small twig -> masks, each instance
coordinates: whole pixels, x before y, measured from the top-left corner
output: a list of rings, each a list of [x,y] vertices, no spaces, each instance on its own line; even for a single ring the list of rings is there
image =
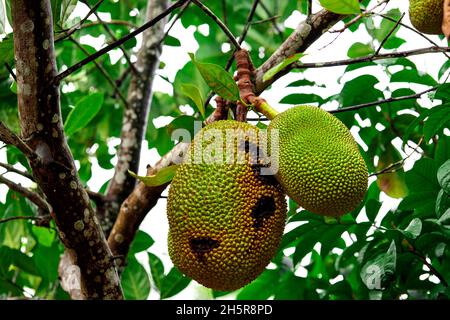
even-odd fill
[[[368,10],[362,12],[352,19],[352,20],[345,24],[343,28],[336,30],[331,30],[330,33],[342,33],[352,25],[356,23],[360,20],[368,15],[373,14],[373,11],[382,5],[384,4],[388,5],[386,4],[391,0],[384,0],[380,2],[379,2],[372,8]]]
[[[54,84],[59,84],[61,80],[65,78],[76,71],[81,68],[85,65],[93,61],[114,49],[143,32],[157,23],[165,17],[184,4],[188,0],[179,0],[171,6],[165,11],[132,32],[116,41],[101,49],[95,53],[75,64],[59,74],[54,78]]]
[[[279,37],[282,42],[284,39],[283,31],[281,30],[275,20],[272,21],[273,26]],[[273,16],[276,14],[272,14],[262,0],[261,3],[261,7],[269,17]]]
[[[308,8],[307,15],[310,16],[312,15],[312,0],[308,0]]]
[[[167,37],[169,34],[169,33],[174,26],[175,24],[183,15],[191,2],[191,0],[188,0],[182,7],[178,13],[175,17],[170,25],[166,31],[164,35],[161,39],[161,42],[165,42],[164,41]]]
[[[0,219],[0,224],[5,223],[10,221],[19,220],[30,220],[43,221],[47,221],[51,219],[51,216],[49,215],[45,215],[47,216],[15,216],[2,219]],[[37,223],[40,224],[40,222]]]
[[[251,26],[252,25],[264,24],[264,23],[276,21],[277,19],[281,17],[280,15],[276,15],[265,19],[263,19],[256,21],[251,22]]]
[[[17,184],[14,182],[0,175],[0,183],[2,183],[9,187],[10,189],[15,191],[21,194],[27,198],[37,206],[41,209],[45,210],[47,212],[51,212],[50,207],[48,203],[38,194],[29,190],[29,189],[23,187],[19,184]]]
[[[292,64],[292,68],[303,69],[320,68],[340,66],[350,65],[367,62],[372,62],[378,60],[397,58],[418,55],[429,53],[433,53],[450,52],[450,47],[437,47],[433,46],[433,47],[422,48],[405,51],[396,52],[374,55],[372,54],[367,56],[355,58],[324,62],[308,63],[296,62]]]
[[[104,77],[107,81],[113,88],[115,92],[120,99],[126,107],[128,103],[126,99],[120,90],[116,83],[110,76],[103,66],[101,64],[94,60],[93,62],[96,67]],[[71,36],[69,38],[85,55],[89,56],[89,52],[77,41]],[[132,68],[133,68],[131,64],[130,66]]]
[[[378,105],[388,103],[406,100],[415,99],[419,98],[423,95],[430,92],[435,91],[440,87],[436,86],[415,94],[393,98],[390,98],[382,100],[358,105],[350,107],[343,108],[335,110],[329,111],[331,113],[338,113],[358,110],[364,108]]]
[[[399,25],[411,31],[412,31],[423,38],[436,47],[439,47],[439,44],[438,44],[434,41],[428,37],[424,34],[415,29],[410,26],[400,22]],[[396,22],[396,20],[386,15],[382,14],[376,14],[379,16],[387,20],[394,22]],[[444,55],[449,59],[450,59],[450,55],[449,55],[445,52],[443,52]]]
[[[32,181],[34,181],[34,178],[30,173],[16,169],[15,167],[9,164],[3,163],[0,162],[0,167],[2,167],[6,169],[7,171],[15,173],[27,178]]]
[[[17,78],[10,65],[6,62],[4,64],[9,73],[12,77],[14,80],[15,81],[17,82]]]
[[[125,59],[133,72],[136,76],[140,77],[140,74],[136,69],[127,52],[125,48],[124,48],[122,44],[119,48],[122,52],[124,56]],[[100,22],[102,26],[109,35],[113,41],[117,41],[117,39],[111,29],[101,18],[99,14],[95,11],[94,10],[94,14],[99,22]],[[90,7],[88,2],[84,0],[82,1],[86,6]]]
[[[404,239],[404,242],[407,246],[409,251],[414,255],[419,258],[423,264],[429,268],[430,272],[438,278],[445,287],[448,287],[448,283],[445,279],[436,268],[429,263],[424,256],[420,254],[414,246],[406,239]]]
[[[423,137],[422,136],[417,145],[412,152],[403,159],[400,160],[396,162],[377,172],[370,174],[369,177],[376,176],[383,174],[396,172],[398,170],[403,167],[404,164],[408,158],[409,158],[416,152],[423,141]]]
[[[248,33],[248,31],[251,25],[251,22],[254,16],[257,7],[260,2],[260,0],[254,0],[252,7],[247,17],[247,21],[241,34],[239,37],[238,43],[241,45],[244,41]],[[225,70],[228,71],[230,68],[234,60],[237,49],[235,48],[228,60],[225,66]],[[210,92],[204,104],[205,108],[207,107],[214,94],[213,92]]]
[[[403,18],[405,15],[405,13],[402,13],[402,14],[398,20],[381,42],[378,48],[374,54],[374,56],[377,56],[380,52],[382,48],[386,42],[395,31],[401,22]]]
[[[0,141],[1,141],[8,145],[12,145],[18,148],[28,159],[32,160],[36,159],[37,156],[31,148],[21,139],[12,131],[8,128],[6,127],[2,121],[0,121]]]
[[[228,25],[227,11],[226,6],[226,0],[222,0],[221,3],[222,10],[223,20],[226,26],[227,25]]]
[[[90,10],[86,16],[78,23],[71,27],[68,31],[63,34],[58,35],[55,39],[55,43],[56,42],[60,41],[69,37],[78,30],[80,29],[80,28],[83,24],[98,8],[103,2],[105,0],[99,0]]]
[[[231,43],[232,43],[234,47],[240,50],[241,48],[240,44],[238,42],[234,36],[225,24],[221,21],[219,17],[218,17],[206,6],[198,0],[192,0],[192,2],[196,5],[206,14],[219,26],[226,35]]]
[[[109,21],[94,21],[87,23],[83,24],[80,28],[81,29],[87,28],[95,26],[105,24],[110,25],[114,25],[125,26],[134,29],[136,29],[138,26],[130,22],[122,20],[111,20]]]

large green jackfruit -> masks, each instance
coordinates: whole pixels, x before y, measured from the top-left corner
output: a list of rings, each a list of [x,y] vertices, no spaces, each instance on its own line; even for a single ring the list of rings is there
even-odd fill
[[[413,26],[419,31],[423,33],[430,34],[442,34],[442,26],[443,16],[444,0],[410,0],[410,5],[409,9],[410,19]]]
[[[319,108],[311,106],[298,106],[276,115],[269,125],[269,137],[273,139],[273,131],[278,129],[279,143],[271,143],[271,155],[278,154],[279,162],[279,168],[276,176],[287,194],[305,209],[317,214],[337,217],[353,210],[360,204],[367,190],[368,178],[368,172],[364,160],[359,152],[357,144],[346,126],[338,119],[329,113]]]
[[[260,168],[262,164],[255,160],[255,151],[258,146],[258,128],[249,124],[235,121],[218,121],[204,128],[196,135],[184,162],[177,170],[169,191],[167,210],[169,225],[169,254],[174,265],[182,272],[204,286],[218,290],[234,290],[240,288],[256,278],[265,268],[275,254],[284,230],[286,215],[286,204],[285,197],[276,179],[272,176],[260,176]],[[239,138],[230,140],[231,135]]]

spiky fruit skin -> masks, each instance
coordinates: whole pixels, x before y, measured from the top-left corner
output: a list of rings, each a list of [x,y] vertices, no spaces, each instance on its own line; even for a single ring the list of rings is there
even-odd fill
[[[279,145],[275,144],[271,152],[278,152],[279,168],[276,177],[283,187],[286,193],[302,207],[316,214],[338,217],[357,208],[366,193],[368,181],[368,173],[366,165],[358,149],[356,142],[347,128],[341,121],[329,113],[319,108],[311,106],[297,106],[277,115],[269,125],[269,138],[273,130],[279,130]]]
[[[245,129],[256,133],[259,129],[249,124],[235,121],[217,121],[203,129],[196,135],[184,162],[178,169],[170,187],[167,208],[169,227],[168,243],[171,260],[178,269],[204,286],[218,290],[235,290],[244,286],[256,278],[265,268],[277,251],[284,229],[287,210],[285,196],[274,176],[260,176],[256,166],[249,163],[250,155],[244,151],[245,159],[242,163],[234,162],[227,164],[201,162],[188,163],[194,159],[196,146],[202,150],[213,147],[225,148],[225,138],[227,130],[235,133]],[[211,141],[206,136],[215,130],[224,138]],[[246,140],[248,144],[258,144],[258,137],[252,136]],[[236,141],[233,146],[235,156],[242,146]],[[202,137],[207,141],[201,142]]]
[[[412,25],[419,31],[423,33],[430,34],[442,34],[442,28],[444,0],[410,0],[409,12]]]

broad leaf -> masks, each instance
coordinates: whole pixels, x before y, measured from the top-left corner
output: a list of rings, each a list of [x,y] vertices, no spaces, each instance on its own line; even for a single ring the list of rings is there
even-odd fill
[[[263,81],[267,81],[271,79],[278,73],[286,67],[291,64],[297,61],[306,54],[302,53],[297,53],[287,58],[283,61],[274,67],[270,69],[265,73],[263,77]]]
[[[154,241],[147,233],[141,230],[138,230],[138,231],[130,246],[129,254],[133,254],[144,251],[151,247],[153,245]]]
[[[129,259],[128,264],[123,273],[121,277],[121,282],[125,298],[129,300],[146,300],[150,292],[150,281],[147,273],[144,268],[137,260],[132,258],[133,259]]]
[[[332,12],[340,14],[359,14],[360,12],[359,0],[320,0],[320,4],[326,9]]]
[[[155,187],[156,186],[160,186],[170,182],[173,178],[175,176],[178,165],[170,165],[172,166],[165,167],[158,171],[156,175],[150,176],[139,176],[134,173],[130,171],[128,171],[130,175],[144,183],[147,186]]]
[[[238,101],[240,98],[239,89],[236,83],[231,75],[224,69],[220,66],[215,64],[207,63],[201,63],[196,60],[194,55],[191,52],[189,55],[192,61],[195,65],[199,71],[205,81],[210,88],[212,90],[222,97],[223,99],[231,101]]]
[[[205,111],[203,98],[199,89],[195,85],[189,84],[182,84],[181,86],[182,92],[194,102],[203,119],[205,118]]]
[[[191,279],[184,275],[174,267],[169,271],[169,272],[165,278],[161,281],[160,294],[160,299],[165,299],[173,296],[180,292],[189,285]]]
[[[69,114],[65,122],[64,126],[66,135],[70,136],[79,130],[85,127],[95,116],[100,110],[102,106],[103,102],[103,93],[93,93],[88,96],[83,98],[79,101],[75,107]]]

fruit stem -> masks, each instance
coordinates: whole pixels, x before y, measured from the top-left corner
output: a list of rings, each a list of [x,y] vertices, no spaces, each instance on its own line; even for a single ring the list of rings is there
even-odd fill
[[[253,102],[255,110],[261,113],[265,116],[270,120],[272,120],[275,116],[279,114],[279,112],[270,106],[265,99],[257,97],[256,97]]]

